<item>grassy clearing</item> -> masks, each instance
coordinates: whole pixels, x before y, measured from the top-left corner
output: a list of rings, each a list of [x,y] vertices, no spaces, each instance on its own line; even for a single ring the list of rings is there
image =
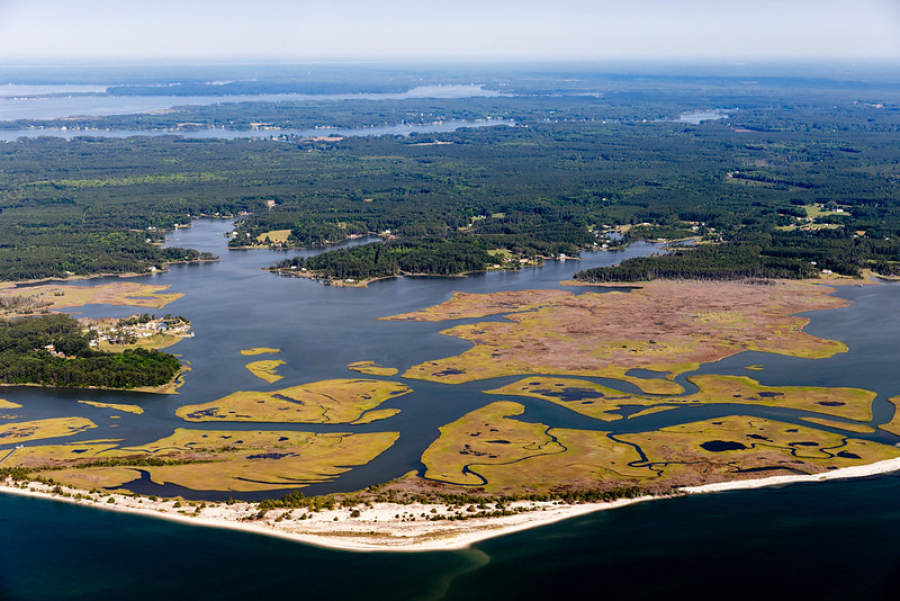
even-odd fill
[[[99,408],[104,408],[135,414],[143,414],[144,410],[142,407],[134,405],[110,403],[104,403],[95,401],[79,400],[79,403]]]
[[[400,383],[375,380],[351,379],[321,381],[270,392],[240,391],[206,404],[183,406],[175,414],[188,421],[244,421],[298,423],[350,423],[361,419],[365,414],[389,399],[411,392],[410,388]]]
[[[822,217],[828,217],[837,215],[842,216],[849,216],[848,210],[852,207],[847,206],[839,207],[835,209],[829,209],[820,205],[807,205],[802,208],[807,212],[807,217],[815,219]]]
[[[147,338],[143,338],[133,343],[121,344],[113,344],[106,341],[99,341],[96,349],[105,352],[120,352],[141,348],[148,350],[160,350],[168,348],[185,339],[188,336],[176,336],[162,333],[158,333]]]
[[[291,233],[291,229],[285,229],[283,230],[274,230],[266,232],[257,236],[256,241],[260,243],[286,243]]]
[[[275,372],[278,367],[285,364],[285,361],[277,360],[262,360],[249,363],[245,366],[253,375],[270,383],[274,383],[284,377]]]

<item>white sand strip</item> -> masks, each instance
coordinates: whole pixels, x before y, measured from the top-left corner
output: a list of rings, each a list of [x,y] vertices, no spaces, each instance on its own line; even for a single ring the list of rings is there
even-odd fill
[[[350,517],[353,507],[309,512],[303,509],[269,511],[264,519],[246,520],[257,512],[256,503],[210,504],[199,510],[185,502],[178,508],[173,501],[152,501],[147,498],[114,494],[101,496],[63,487],[64,492],[73,494],[80,493],[88,498],[77,499],[52,493],[53,487],[32,481],[24,489],[7,481],[0,484],[0,492],[23,495],[170,520],[192,525],[230,529],[282,538],[313,545],[351,551],[418,551],[463,549],[483,540],[553,523],[561,520],[650,500],[668,498],[649,496],[605,502],[567,505],[553,502],[524,502],[507,504],[508,510],[520,508],[525,511],[502,517],[431,521],[426,518],[435,514],[452,515],[450,507],[440,504],[408,504],[376,503],[370,506],[357,505],[358,517]],[[686,487],[677,492],[692,494],[742,490],[804,482],[813,482],[874,476],[900,470],[900,458],[863,466],[843,468],[813,475],[778,476]],[[305,513],[306,519],[297,519]]]
[[[867,465],[841,468],[811,475],[797,475],[775,476],[760,479],[725,482],[682,488],[681,491],[689,494],[719,492],[733,490],[750,489],[804,482],[819,482],[837,479],[844,479],[866,477],[900,471],[900,457]]]

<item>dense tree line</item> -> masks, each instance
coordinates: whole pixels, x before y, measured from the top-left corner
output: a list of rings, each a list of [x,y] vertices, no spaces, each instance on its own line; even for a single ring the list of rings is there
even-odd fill
[[[588,282],[612,282],[643,281],[655,279],[723,279],[776,278],[799,279],[816,277],[826,270],[843,275],[859,277],[866,268],[883,275],[894,275],[900,272],[900,240],[894,239],[883,240],[861,237],[844,230],[821,230],[816,232],[786,231],[764,232],[743,232],[722,243],[705,244],[673,250],[670,254],[629,259],[617,266],[591,269],[575,273],[575,279]]]
[[[784,81],[742,90],[711,80],[664,79],[665,88],[648,94],[646,81],[606,78],[608,93],[595,97],[559,94],[566,84],[580,90],[597,78],[571,83],[556,81],[553,95],[452,100],[351,101],[341,105],[339,114],[379,123],[461,116],[514,118],[520,126],[473,129],[411,137],[349,137],[337,142],[265,142],[246,140],[191,140],[170,136],[125,139],[77,138],[71,141],[47,138],[0,144],[0,279],[11,280],[103,273],[145,272],[174,260],[190,260],[191,253],[156,247],[166,230],[199,215],[242,216],[232,246],[263,245],[270,230],[290,231],[286,246],[303,247],[342,241],[352,236],[378,234],[405,242],[374,263],[364,251],[353,251],[361,263],[351,270],[345,253],[329,260],[335,272],[353,274],[405,271],[399,256],[430,257],[434,264],[414,271],[431,273],[470,268],[470,259],[497,248],[522,258],[571,254],[600,242],[605,225],[634,225],[625,240],[681,237],[689,232],[732,241],[743,230],[777,235],[778,228],[828,225],[870,241],[900,237],[900,204],[897,200],[900,110],[880,100],[882,91],[813,82],[790,92]],[[294,117],[321,123],[336,106],[318,103],[271,103],[197,108],[207,116],[219,110],[246,120],[277,113],[284,124]],[[657,120],[711,104],[728,112],[729,118],[696,124]],[[760,270],[797,271],[774,245]],[[831,203],[845,208],[844,213],[807,217],[809,207]],[[873,252],[866,264],[890,273],[893,258]],[[449,261],[430,246],[439,238],[453,242]],[[844,271],[834,245],[823,262]],[[819,244],[815,231],[795,234]],[[192,108],[172,117],[189,122]],[[101,127],[120,116],[98,119]]]
[[[0,382],[7,384],[38,384],[52,386],[126,388],[163,385],[171,381],[182,368],[176,357],[162,352],[139,349],[116,353],[99,352],[91,349],[88,336],[83,333],[77,321],[65,314],[29,317],[0,322]]]
[[[352,279],[361,280],[407,274],[450,275],[483,269],[493,259],[482,246],[465,241],[449,240],[417,240],[413,241],[393,241],[385,243],[375,243],[338,250],[306,258],[299,257],[284,261],[276,266],[277,269],[288,270],[304,269],[315,272],[317,276],[330,279]]]

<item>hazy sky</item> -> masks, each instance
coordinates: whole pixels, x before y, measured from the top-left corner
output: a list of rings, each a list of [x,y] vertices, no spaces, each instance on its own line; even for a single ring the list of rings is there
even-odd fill
[[[900,59],[900,0],[440,0],[0,0],[0,61],[85,58],[109,60],[151,58],[174,59],[406,59],[623,59],[670,58],[739,59],[882,58]]]

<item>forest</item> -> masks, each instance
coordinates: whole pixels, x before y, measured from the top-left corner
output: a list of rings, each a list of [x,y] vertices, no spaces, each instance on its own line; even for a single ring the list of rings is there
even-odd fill
[[[278,269],[307,269],[325,278],[364,279],[404,273],[452,274],[492,267],[499,252],[513,264],[635,241],[693,237],[699,243],[666,256],[634,261],[605,272],[580,274],[584,280],[671,277],[809,277],[825,269],[854,276],[866,269],[893,275],[900,259],[900,150],[896,143],[900,114],[893,88],[823,82],[771,81],[748,86],[729,81],[680,79],[634,80],[606,77],[602,93],[589,94],[590,79],[567,84],[559,80],[526,94],[510,85],[500,97],[454,99],[333,100],[227,104],[187,108],[157,114],[84,118],[83,126],[166,128],[181,122],[244,129],[259,119],[276,127],[341,126],[356,127],[453,119],[509,119],[513,124],[407,136],[363,136],[309,140],[192,139],[175,135],[114,139],[87,135],[69,140],[46,137],[0,144],[0,279],[9,281],[108,273],[146,273],[170,262],[203,259],[196,251],[159,247],[166,231],[202,215],[238,218],[230,247],[266,246],[306,248],[374,234],[382,241],[283,263]],[[678,117],[697,109],[716,110],[721,118],[694,123]],[[274,243],[270,232],[288,232]]]
[[[147,386],[160,386],[171,381],[181,369],[180,361],[174,356],[158,351],[139,349],[115,353],[95,351],[90,347],[90,340],[76,320],[66,315],[27,316],[16,320],[0,321],[0,381],[4,384],[37,384],[49,386],[128,388]]]

